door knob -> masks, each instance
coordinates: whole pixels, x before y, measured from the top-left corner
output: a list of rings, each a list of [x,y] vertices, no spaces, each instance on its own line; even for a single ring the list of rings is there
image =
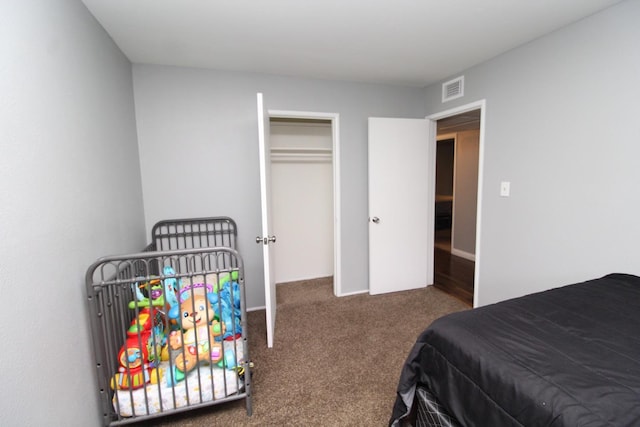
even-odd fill
[[[372,220],[373,223],[378,224],[380,221],[381,220],[377,217],[373,217]]]
[[[257,236],[256,239],[256,243],[258,244],[262,243],[262,244],[266,245],[271,242],[271,243],[275,243],[276,241],[276,236],[263,237]]]

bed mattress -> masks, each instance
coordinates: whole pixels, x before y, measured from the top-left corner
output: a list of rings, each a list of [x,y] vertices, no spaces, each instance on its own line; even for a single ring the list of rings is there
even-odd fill
[[[550,290],[476,309],[452,314],[436,320],[420,335],[403,368],[398,388],[398,395],[390,424],[399,425],[411,412],[417,385],[426,387],[444,408],[461,426],[640,426],[640,277],[621,274],[612,274],[602,278]]]

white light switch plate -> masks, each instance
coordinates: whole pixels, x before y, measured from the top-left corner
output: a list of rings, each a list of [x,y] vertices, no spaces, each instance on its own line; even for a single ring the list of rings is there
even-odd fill
[[[510,195],[510,182],[502,181],[500,187],[500,196],[505,197],[509,197]]]

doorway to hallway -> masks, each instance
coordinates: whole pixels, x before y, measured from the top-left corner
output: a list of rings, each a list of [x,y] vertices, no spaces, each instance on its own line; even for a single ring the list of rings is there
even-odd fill
[[[477,207],[480,119],[480,108],[447,117],[437,121],[435,210],[434,233],[434,286],[455,296],[473,306],[474,290]]]

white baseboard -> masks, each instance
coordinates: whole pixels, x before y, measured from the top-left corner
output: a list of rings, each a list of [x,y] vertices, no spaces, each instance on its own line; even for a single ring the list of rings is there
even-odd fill
[[[257,307],[247,308],[246,310],[247,312],[263,310],[266,310],[266,306],[259,306],[261,307]]]
[[[458,249],[452,248],[451,250],[451,254],[471,261],[475,262],[475,254],[474,254],[464,251]]]

